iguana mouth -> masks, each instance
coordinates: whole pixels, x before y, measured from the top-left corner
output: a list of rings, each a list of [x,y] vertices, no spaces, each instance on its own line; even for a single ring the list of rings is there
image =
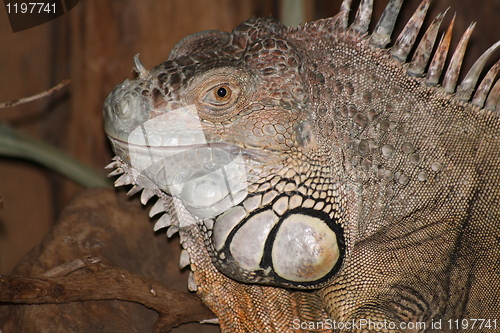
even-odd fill
[[[278,153],[270,149],[265,150],[241,146],[239,145],[220,142],[209,142],[205,144],[196,144],[172,146],[157,146],[136,144],[125,142],[124,140],[108,135],[108,138],[114,147],[112,148],[125,153],[119,155],[126,160],[130,160],[127,153],[129,147],[133,147],[138,151],[142,151],[145,153],[157,151],[168,152],[182,152],[190,150],[195,150],[205,148],[219,149],[227,152],[232,155],[236,155],[240,154],[245,157],[248,163],[256,163],[261,164],[282,159],[278,157]]]

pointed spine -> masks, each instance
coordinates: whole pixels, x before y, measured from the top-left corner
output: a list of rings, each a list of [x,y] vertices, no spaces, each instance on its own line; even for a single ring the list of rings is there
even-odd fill
[[[373,10],[373,0],[362,0],[357,12],[355,19],[351,27],[353,30],[357,31],[361,34],[365,34],[368,30]]]
[[[194,274],[192,271],[189,273],[188,280],[188,290],[195,292],[197,291],[198,287],[195,280]]]
[[[430,86],[437,86],[443,70],[450,45],[451,41],[452,33],[456,16],[455,14],[445,34],[442,38],[435,53],[430,65],[429,68],[426,80],[426,84]]]
[[[380,48],[385,48],[389,44],[391,40],[391,36],[394,29],[395,23],[401,9],[402,4],[404,0],[391,0],[386,7],[370,38],[370,45]]]
[[[114,170],[110,173],[109,173],[107,177],[111,177],[119,175],[124,173],[124,170],[122,168],[118,167],[118,168]]]
[[[341,30],[345,30],[345,28],[343,24],[345,18],[346,12],[341,12],[331,18],[326,20],[328,28],[328,31],[333,34],[338,31]]]
[[[141,192],[141,196],[140,200],[143,205],[146,205],[149,200],[154,196],[154,192],[152,190],[148,189],[144,189],[142,193]]]
[[[454,93],[458,80],[458,78],[464,57],[470,37],[475,27],[476,23],[472,23],[466,31],[462,37],[456,49],[452,58],[448,69],[445,75],[443,82],[443,87],[444,91],[450,94]]]
[[[179,266],[182,269],[189,265],[190,263],[190,257],[188,251],[183,249],[181,252]]]
[[[351,9],[352,0],[344,0],[341,5],[340,12],[341,13],[338,13],[343,15],[341,27],[345,30],[348,26],[348,23],[349,13]]]
[[[140,79],[144,79],[148,74],[149,73],[145,68],[139,59],[140,54],[136,54],[133,59],[134,61],[135,66],[134,69],[138,74]]]
[[[114,161],[104,167],[104,169],[114,169],[120,167],[122,164],[121,163],[117,161]]]
[[[427,66],[429,63],[430,58],[436,42],[438,31],[443,20],[448,10],[448,8],[444,13],[440,13],[433,21],[424,35],[416,50],[409,67],[407,73],[412,76],[419,77],[423,77]]]
[[[116,180],[114,184],[115,186],[116,187],[121,186],[128,185],[132,183],[132,179],[129,174],[124,174]]]
[[[399,36],[391,50],[391,54],[393,58],[401,62],[405,62],[416,40],[428,10],[430,4],[430,0],[424,0],[420,5],[407,24]]]
[[[153,228],[153,229],[155,232],[163,228],[168,227],[172,225],[172,221],[170,215],[167,213],[166,213],[162,215],[155,224]]]
[[[488,72],[482,81],[477,90],[472,101],[472,104],[476,105],[482,108],[485,104],[486,99],[500,70],[500,59]]]
[[[171,226],[167,231],[167,237],[170,238],[176,233],[179,231],[179,227],[175,226]]]
[[[486,102],[485,109],[495,111],[499,111],[500,105],[500,80],[498,80],[491,91]]]
[[[498,49],[500,45],[500,41],[492,46],[477,60],[468,73],[460,85],[457,90],[457,96],[460,100],[465,101],[469,101],[476,86],[480,75],[484,68],[488,60],[493,53]]]
[[[149,213],[149,217],[152,217],[160,213],[165,211],[164,202],[161,198],[158,198],[158,199],[151,209]]]
[[[131,196],[139,192],[143,189],[141,186],[134,185],[127,193],[128,196]]]

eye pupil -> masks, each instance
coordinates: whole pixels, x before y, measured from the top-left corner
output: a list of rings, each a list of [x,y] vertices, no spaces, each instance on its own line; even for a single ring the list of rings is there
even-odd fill
[[[228,92],[226,88],[224,87],[220,87],[217,91],[217,96],[221,98],[225,98],[227,96]]]
[[[211,88],[207,95],[205,95],[206,100],[210,103],[214,105],[219,106],[225,105],[231,100],[233,92],[230,86],[226,84],[222,84]]]

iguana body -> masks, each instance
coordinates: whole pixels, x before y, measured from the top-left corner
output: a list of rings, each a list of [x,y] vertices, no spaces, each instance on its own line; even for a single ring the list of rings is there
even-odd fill
[[[191,36],[178,43],[167,61],[147,72],[136,58],[137,80],[121,83],[108,98],[105,105],[106,130],[119,157],[110,165],[123,174],[116,185],[134,184],[133,193],[143,190],[141,200],[146,203],[155,193],[160,198],[150,213],[168,212],[158,220],[157,228],[169,226],[168,235],[179,230],[182,245],[188,252],[180,259],[194,271],[191,286],[217,316],[223,332],[268,332],[311,331],[368,331],[440,331],[454,331],[464,318],[490,320],[475,324],[474,331],[496,331],[500,322],[500,278],[499,173],[500,153],[499,140],[500,83],[492,88],[499,66],[494,66],[479,86],[475,83],[482,68],[475,67],[456,89],[461,60],[472,28],[466,32],[442,80],[438,80],[446,58],[448,33],[430,60],[442,14],[432,24],[412,59],[407,59],[429,4],[425,0],[392,48],[386,48],[402,0],[391,1],[374,32],[367,34],[372,1],[362,1],[354,22],[349,27],[346,20],[351,1],[345,1],[339,16],[288,29],[273,19],[252,19],[239,25],[231,34],[212,31]]]

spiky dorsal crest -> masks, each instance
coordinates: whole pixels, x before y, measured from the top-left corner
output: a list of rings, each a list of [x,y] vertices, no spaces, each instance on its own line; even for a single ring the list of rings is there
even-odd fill
[[[455,16],[436,47],[438,31],[448,10],[436,16],[417,45],[417,39],[430,5],[431,0],[423,0],[392,46],[388,48],[394,29],[395,23],[404,0],[391,0],[386,7],[373,32],[368,35],[368,30],[373,10],[373,0],[362,0],[356,13],[354,21],[349,25],[349,11],[351,10],[352,0],[344,0],[341,6],[339,14],[331,18],[305,24],[301,28],[309,32],[320,30],[334,34],[357,34],[361,38],[367,38],[372,48],[387,49],[393,58],[406,68],[409,76],[422,78],[423,82],[429,86],[437,86],[448,94],[454,95],[460,100],[488,110],[500,112],[500,79],[495,83],[496,78],[500,69],[500,61],[489,70],[478,86],[478,81],[489,59],[500,47],[500,41],[493,45],[477,60],[460,84],[458,80],[467,46],[475,27],[475,23],[471,24],[464,33],[453,54],[445,71],[445,64],[448,56]],[[407,59],[415,48],[411,60]]]

